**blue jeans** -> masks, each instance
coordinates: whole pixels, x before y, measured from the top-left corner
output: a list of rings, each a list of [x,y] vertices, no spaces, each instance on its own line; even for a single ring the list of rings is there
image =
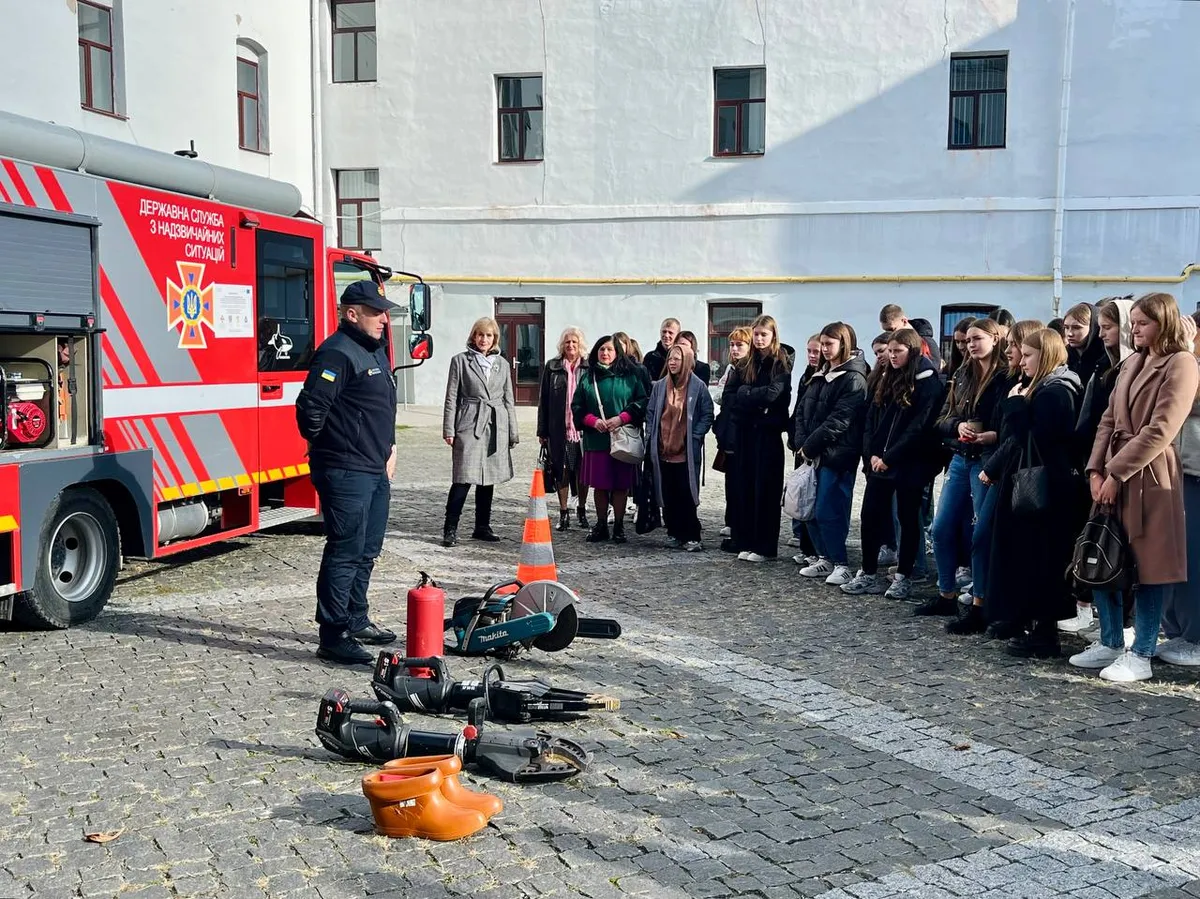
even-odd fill
[[[1152,657],[1159,633],[1163,607],[1168,598],[1179,584],[1139,584],[1135,594],[1134,619],[1135,636],[1132,650],[1136,655],[1146,658]],[[1124,649],[1122,600],[1120,592],[1093,590],[1093,603],[1101,622],[1101,641],[1107,648]]]
[[[387,522],[390,498],[390,483],[386,475],[332,468],[313,469],[311,477],[319,497],[325,524],[326,540],[316,586],[317,601],[316,616],[322,644],[334,641],[344,630],[353,633],[369,625],[367,591],[375,560],[381,551]]]
[[[959,454],[955,454],[947,472],[933,527],[939,591],[946,595],[956,592],[955,574],[960,559],[970,555],[969,532],[965,527],[977,517],[982,503],[985,486],[978,477],[982,469],[982,462],[969,460]]]
[[[1163,631],[1167,638],[1180,637],[1189,642],[1195,643],[1200,642],[1200,478],[1185,474],[1183,481],[1184,502],[1186,515],[1186,542],[1188,583],[1179,584],[1164,604],[1163,615]]]
[[[837,472],[823,466],[818,469],[815,517],[809,524],[809,531],[819,555],[837,565],[848,565],[846,544],[850,525],[851,504],[856,474],[855,468],[845,472]]]
[[[972,536],[971,555],[972,576],[973,580],[972,591],[974,597],[981,598],[987,597],[995,509],[1000,491],[997,485],[984,485],[984,493],[975,522]]]

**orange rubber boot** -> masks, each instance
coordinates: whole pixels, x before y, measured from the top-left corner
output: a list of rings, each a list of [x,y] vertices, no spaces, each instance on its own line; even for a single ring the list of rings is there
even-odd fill
[[[391,837],[407,837],[412,836],[441,841],[455,840],[472,834],[486,826],[486,819],[482,813],[453,804],[442,792],[443,778],[437,766],[428,766],[408,771],[375,771],[362,778],[362,789],[370,804],[378,833]]]
[[[384,763],[384,771],[406,771],[436,766],[442,775],[442,793],[454,804],[479,811],[488,819],[503,811],[503,801],[494,795],[469,789],[462,784],[458,776],[462,769],[461,759],[456,755],[428,756],[395,759]]]

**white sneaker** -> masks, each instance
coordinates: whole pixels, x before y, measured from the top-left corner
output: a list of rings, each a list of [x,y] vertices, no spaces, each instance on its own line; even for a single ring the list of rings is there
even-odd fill
[[[824,578],[832,574],[835,569],[833,563],[826,559],[820,558],[818,560],[801,569],[800,574],[805,577],[812,578]]]
[[[738,553],[737,559],[743,561],[747,561],[751,553],[747,551],[742,551]]]
[[[725,526],[720,529],[719,536],[723,538],[727,538],[731,536],[731,527]]]
[[[1163,651],[1169,651],[1177,649],[1188,644],[1182,637],[1176,637],[1164,641],[1157,644],[1152,655],[1153,658],[1160,658]]]
[[[818,557],[812,556],[808,556],[801,554],[795,554],[792,558],[796,564],[802,567],[806,567],[813,564],[820,559]]]
[[[973,582],[970,582],[962,587],[960,591],[959,602],[973,602],[974,595],[973,592]]]
[[[853,576],[848,566],[842,565],[838,565],[833,568],[832,572],[825,580],[825,584],[833,586],[842,586],[848,583],[852,580]]]
[[[1097,641],[1101,639],[1101,629],[1098,621],[1091,626],[1078,632],[1078,636],[1089,642]]]
[[[1136,635],[1135,628],[1132,627],[1123,629],[1124,645],[1127,649],[1132,648]]]
[[[756,563],[768,562],[768,557],[752,552],[748,552],[746,555],[745,561]]]
[[[878,575],[867,575],[860,569],[855,577],[840,585],[841,591],[849,595],[879,595],[884,593],[887,587],[885,577]]]
[[[1200,644],[1196,644],[1182,641],[1175,646],[1156,652],[1156,657],[1169,664],[1186,667],[1200,667]]]
[[[956,579],[955,577],[956,586],[961,589],[972,583],[972,575],[969,567],[960,567],[956,569]]]
[[[1073,666],[1088,669],[1099,669],[1106,668],[1111,665],[1124,655],[1124,650],[1107,647],[1098,641],[1090,644],[1085,650],[1070,657],[1068,662]]]
[[[794,536],[788,538],[786,545],[792,547],[797,547],[802,545],[801,538]]]
[[[897,574],[894,580],[884,594],[886,598],[897,600],[908,600],[911,594],[913,581],[912,578]]]
[[[1077,613],[1074,617],[1058,621],[1057,630],[1067,633],[1079,633],[1091,627],[1094,619],[1092,604],[1077,604]]]
[[[683,544],[683,550],[687,552],[699,552],[703,550],[703,547],[700,541],[688,541]]]
[[[1129,683],[1146,680],[1152,678],[1152,667],[1149,659],[1138,656],[1131,652],[1125,652],[1122,656],[1100,672],[1101,679],[1121,683]]]
[[[878,566],[885,567],[896,565],[898,561],[897,551],[893,548],[884,546],[880,550],[878,556]]]

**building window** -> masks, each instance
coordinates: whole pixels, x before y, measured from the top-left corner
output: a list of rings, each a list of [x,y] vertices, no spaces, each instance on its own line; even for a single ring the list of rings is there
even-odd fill
[[[332,0],[332,21],[333,43],[332,53],[334,82],[372,82],[377,80],[376,3],[372,0]]]
[[[267,90],[266,51],[258,45],[247,40],[239,40],[237,61],[237,103],[239,148],[264,153],[268,152],[267,113]]]
[[[338,223],[338,241],[341,248],[366,251],[377,251],[381,249],[381,233],[378,170],[340,170],[335,173],[335,188]]]
[[[81,104],[85,109],[112,114],[116,114],[114,64],[113,10],[105,6],[78,0],[78,36]]]
[[[543,160],[543,98],[542,75],[532,76],[497,76],[499,157],[500,162],[537,161]]]
[[[765,68],[714,69],[714,156],[745,156],[762,155],[765,151]]]
[[[748,327],[762,312],[762,303],[742,302],[708,304],[708,358],[713,378],[718,378],[720,374],[729,363],[728,338],[731,331],[738,327]]]
[[[1004,148],[1006,138],[1006,101],[1007,55],[952,55],[950,66],[950,102],[948,147],[954,149]]]

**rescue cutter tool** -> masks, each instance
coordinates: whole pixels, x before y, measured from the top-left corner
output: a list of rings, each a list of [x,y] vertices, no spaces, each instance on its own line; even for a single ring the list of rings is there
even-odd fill
[[[579,597],[566,586],[555,581],[534,581],[526,584],[514,579],[493,585],[480,597],[463,597],[455,603],[452,617],[444,621],[444,629],[453,633],[455,642],[450,648],[456,653],[468,655],[490,655],[513,659],[522,649],[537,648],[550,653],[567,649],[576,637],[615,639],[621,635],[621,626],[616,620],[579,618],[575,609]],[[515,595],[499,592],[513,587],[517,588]]]
[[[600,710],[614,711],[621,705],[618,699],[597,694],[557,688],[539,680],[508,680],[499,664],[489,666],[478,681],[454,681],[445,660],[439,657],[421,658],[403,658],[397,654],[384,651],[378,654],[372,685],[375,694],[381,700],[393,702],[402,712],[431,713],[435,714],[467,711],[472,724],[484,720],[526,723],[535,720],[561,720]],[[412,672],[420,669],[431,669],[432,677],[416,677]]]
[[[484,732],[481,726],[469,725],[459,733],[439,733],[414,730],[404,723],[399,710],[393,702],[351,698],[346,690],[334,687],[325,694],[319,706],[316,735],[328,750],[349,759],[377,763],[405,757],[458,754],[465,765],[475,765],[486,773],[515,783],[561,780],[586,771],[591,756],[579,743],[528,728]]]

